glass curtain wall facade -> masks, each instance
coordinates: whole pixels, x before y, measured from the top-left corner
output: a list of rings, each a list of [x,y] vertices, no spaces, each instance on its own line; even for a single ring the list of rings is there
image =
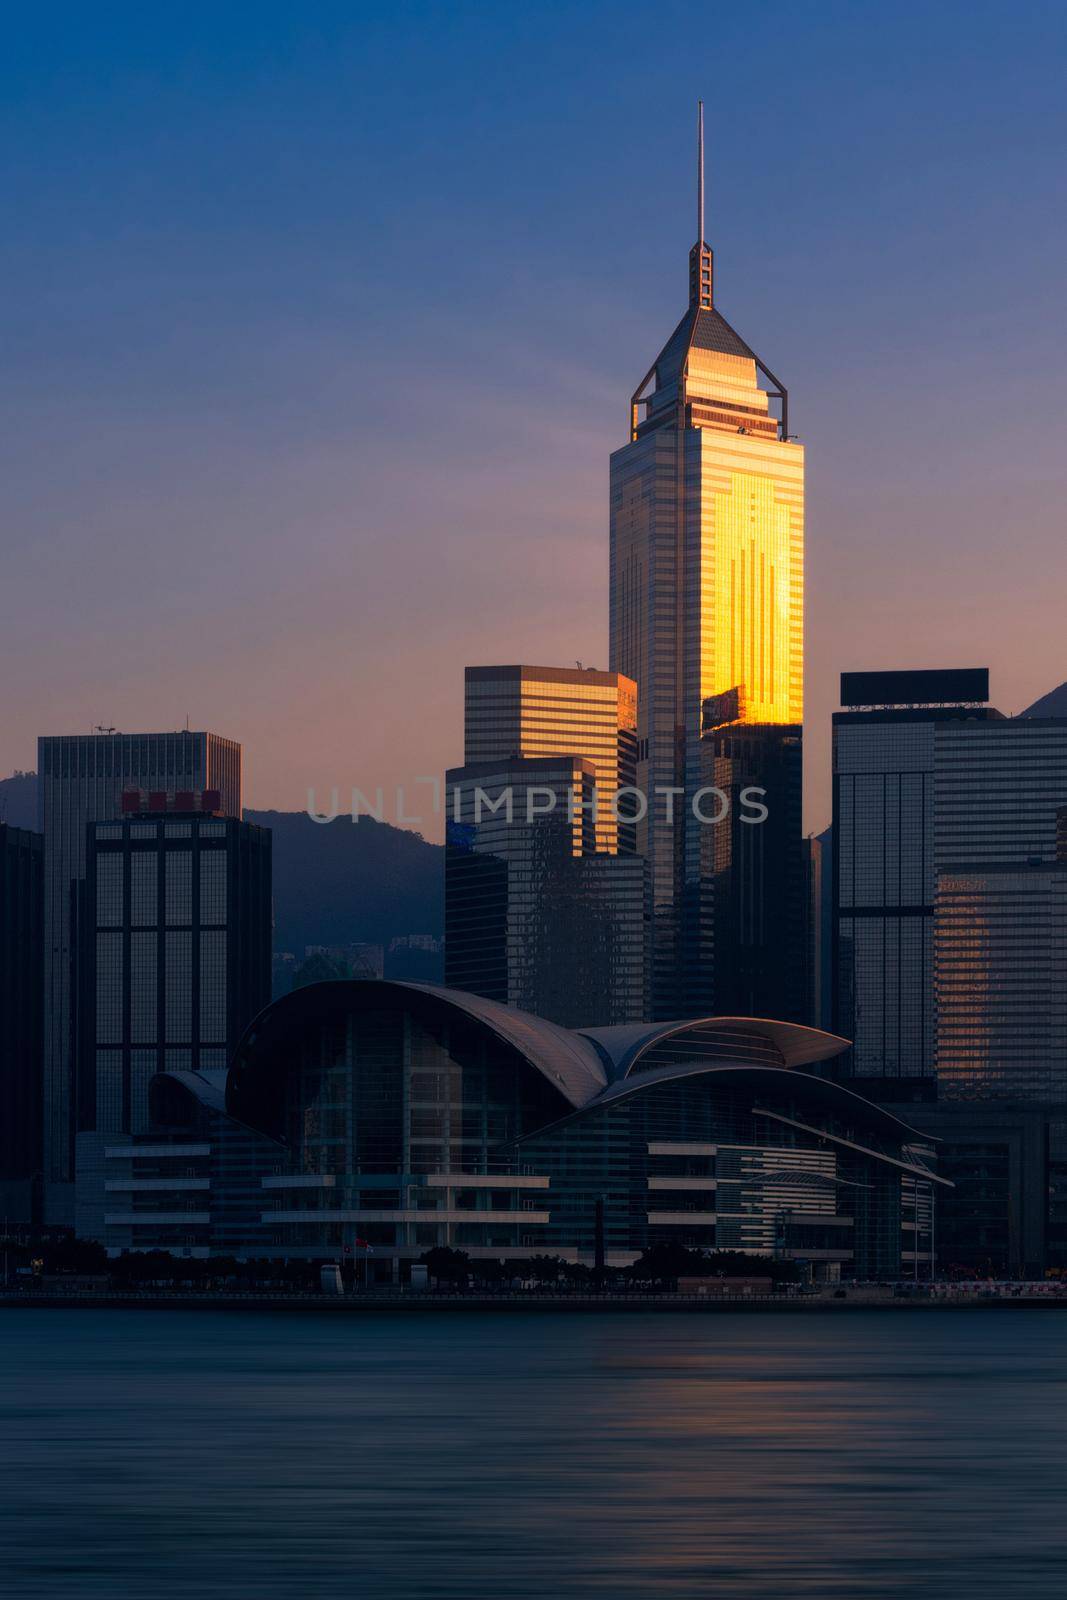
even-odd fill
[[[690,256],[690,307],[632,399],[630,442],[612,456],[610,474],[610,666],[635,681],[638,689],[638,784],[649,796],[649,813],[638,831],[638,845],[650,864],[652,1015],[677,1016],[689,1012],[684,899],[699,884],[702,844],[689,804],[701,784],[702,707],[707,698],[736,690],[743,722],[800,725],[803,715],[804,450],[788,433],[785,391],[760,387],[759,376],[777,382],[714,305],[712,251],[700,240]],[[782,402],[781,421],[769,412],[772,394]]]
[[[82,1034],[78,1067],[77,1207],[79,1232],[100,1238],[100,1222],[91,1209],[100,1204],[99,1146],[118,1133],[142,1133],[148,1124],[148,1085],[159,1071],[224,1071],[245,1027],[271,999],[271,836],[268,829],[210,814],[175,812],[90,824],[84,904]]]
[[[547,1217],[540,1192],[545,1184],[516,1169],[504,1152],[507,1144],[569,1110],[571,1102],[509,1042],[471,1017],[403,985],[363,984],[319,986],[336,991],[325,996],[311,988],[278,1004],[307,1015],[273,1056],[264,1081],[254,1068],[231,1104],[246,1121],[280,1137],[288,1156],[284,1173],[264,1179],[261,1216],[285,1255],[333,1255],[363,1239],[386,1265],[398,1252],[411,1258],[439,1244],[474,1250],[479,1254],[534,1255]],[[257,1043],[251,1040],[248,1058],[254,1063]]]
[[[0,1193],[6,1217],[24,1222],[35,1220],[41,1166],[42,1082],[43,866],[43,841],[39,834],[0,823]]]
[[[1064,1231],[1065,1151],[1062,1135],[1067,1123],[1067,1106],[1047,1107],[1004,1099],[963,1101],[954,1097],[943,1103],[910,1105],[900,1109],[935,1144],[938,1173],[952,1185],[939,1191],[937,1206],[937,1259],[944,1271],[966,1275],[1041,1278],[1049,1268],[1067,1268],[1067,1235]]]
[[[1050,1105],[1067,1103],[1067,860],[1039,865],[994,863],[966,868],[947,868],[938,874],[935,919],[935,976],[937,1015],[936,1066],[939,1099],[946,1101],[1001,1101]]]
[[[592,761],[557,756],[467,766],[447,773],[445,967],[447,984],[573,1026],[642,1020],[645,1014],[644,863],[637,855],[597,851],[592,797],[598,774]]]
[[[938,844],[936,830],[939,741],[959,730],[995,730],[1009,725],[991,708],[954,705],[845,710],[833,716],[833,896],[831,966],[833,1030],[854,1041],[846,1068],[852,1075],[872,1081],[884,1078],[889,1096],[932,1093],[934,1078],[935,1016],[933,977],[933,924]],[[899,674],[867,674],[872,680],[885,679],[889,694]]]
[[[1067,718],[1001,718],[984,722],[948,723],[937,728],[935,736],[935,854],[938,868],[977,863],[1024,863],[1033,859],[1054,861],[1057,850],[1057,812],[1067,804]]]
[[[933,1077],[934,1019],[932,983],[934,872],[933,843],[933,722],[928,713],[915,720],[893,714],[838,713],[833,724],[834,958],[834,1030],[853,1040],[849,1066],[855,1077],[916,1080]]]
[[[44,837],[45,1020],[44,1025],[44,1162],[46,1219],[67,1226],[73,1222],[76,1115],[75,1054],[79,1025],[76,1009],[75,885],[84,876],[87,823],[120,816],[122,793],[131,786],[150,791],[218,790],[222,812],[233,817],[241,813],[241,745],[208,732],[182,732],[136,735],[112,733],[42,737],[38,742],[38,784],[40,824]]]
[[[577,756],[593,764],[598,801],[594,848],[609,853],[632,852],[635,846],[634,827],[617,821],[614,801],[618,791],[635,785],[637,700],[635,683],[618,673],[579,668],[574,669],[515,665],[467,667],[465,675],[465,766],[519,759]]]
[[[695,881],[686,886],[687,1012],[763,1016],[808,1023],[811,1011],[807,862],[802,827],[802,731],[799,726],[733,722],[716,726],[719,700],[706,703],[710,712],[702,743],[705,816],[726,810],[720,820],[695,830],[700,865]]]
[[[522,1141],[521,1160],[548,1176],[551,1222],[545,1232],[546,1249],[577,1248],[584,1259],[593,1260],[599,1200],[603,1203],[604,1254],[609,1264],[625,1264],[656,1243],[678,1243],[690,1248],[739,1250],[767,1257],[804,1258],[817,1278],[897,1276],[904,1251],[901,1171],[881,1158],[899,1156],[899,1145],[883,1143],[822,1107],[814,1110],[806,1081],[778,1072],[762,1080],[738,1071],[657,1084],[590,1109]]]

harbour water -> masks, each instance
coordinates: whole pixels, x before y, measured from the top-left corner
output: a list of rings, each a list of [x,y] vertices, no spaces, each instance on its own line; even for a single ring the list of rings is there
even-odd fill
[[[1067,1558],[1067,1315],[1039,1311],[793,1314],[346,1317],[242,1312],[11,1309],[0,1312],[0,1589],[6,1597],[239,1600],[332,1596],[480,1600],[484,1597],[848,1597],[1059,1597]]]

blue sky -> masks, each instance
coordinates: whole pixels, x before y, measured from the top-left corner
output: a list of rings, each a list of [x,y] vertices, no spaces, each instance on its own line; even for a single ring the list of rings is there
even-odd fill
[[[1016,711],[1067,675],[1062,633],[1065,472],[1057,372],[1065,363],[1064,277],[1067,12],[1061,4],[855,4],[244,6],[55,8],[8,23],[2,77],[3,487],[0,665],[10,687],[0,728],[0,770],[32,766],[37,732],[208,724],[246,743],[250,803],[300,807],[309,785],[391,785],[459,758],[463,664],[503,659],[606,664],[607,454],[625,439],[626,399],[684,308],[693,219],[692,109],[699,94],[708,106],[708,226],[723,311],[790,386],[792,423],[808,445],[809,825],[826,820],[828,720],[843,667],[990,664],[997,703]]]

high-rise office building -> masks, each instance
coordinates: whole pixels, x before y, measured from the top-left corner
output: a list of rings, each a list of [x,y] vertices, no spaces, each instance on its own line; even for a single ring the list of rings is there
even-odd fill
[[[808,902],[809,966],[811,985],[811,1020],[813,1026],[830,1032],[833,1012],[832,964],[833,926],[833,834],[831,826],[806,840]]]
[[[804,451],[789,433],[787,392],[748,343],[727,322],[716,304],[713,255],[703,235],[703,149],[701,128],[698,167],[698,236],[689,258],[689,307],[631,399],[629,441],[611,460],[610,666],[634,680],[638,686],[639,785],[649,795],[649,810],[637,840],[650,868],[652,1008],[657,1019],[687,1014],[693,1006],[686,992],[693,965],[686,957],[684,902],[699,883],[704,846],[690,804],[702,781],[702,707],[708,698],[737,690],[743,722],[799,726],[803,717]]]
[[[935,801],[937,749],[957,731],[995,734],[1009,725],[988,704],[987,670],[843,673],[841,687],[842,710],[833,715],[833,809],[832,1028],[854,1042],[847,1061],[850,1074],[870,1080],[889,1079],[884,1090],[894,1098],[933,1093],[935,1024],[933,980],[933,925],[936,876]]]
[[[198,808],[199,795],[181,794],[174,809],[140,810],[116,820],[89,823],[80,934],[81,1038],[78,1052],[77,1223],[81,1235],[102,1237],[102,1151],[117,1135],[142,1132],[148,1121],[148,1084],[158,1071],[199,1073],[225,1070],[247,1024],[271,999],[271,835],[268,829]]]
[[[559,755],[474,763],[446,774],[445,984],[541,1015],[564,1026],[635,1022],[645,1019],[645,862],[638,855],[597,851],[592,806],[598,775],[595,764],[580,757]]]
[[[74,940],[76,885],[84,875],[87,823],[119,817],[123,791],[132,785],[155,794],[217,790],[219,810],[227,816],[241,815],[241,750],[239,744],[204,731],[133,735],[102,731],[87,735],[41,737],[38,743],[38,805],[44,841],[44,940],[45,944],[44,1077],[44,1167],[46,1220],[59,1224],[73,1223],[76,1114],[74,1067],[78,1020],[74,1006],[76,945]]]
[[[41,1164],[42,1078],[43,892],[43,840],[37,833],[0,823],[0,1199],[5,1217],[23,1222],[35,1220]]]
[[[467,668],[465,679],[465,765],[447,773],[446,907],[445,982],[565,1023],[637,1021],[645,1017],[644,862],[634,855],[636,798],[619,793],[634,788],[636,773],[636,685],[622,674],[588,669],[512,665]]]
[[[594,766],[597,795],[596,849],[610,852],[634,850],[634,827],[615,816],[625,810],[625,798],[616,805],[618,791],[634,787],[636,780],[637,685],[620,673],[587,669],[513,665],[467,667],[465,675],[465,764],[566,755],[580,756]]]
[[[937,867],[956,867],[971,863],[1023,863],[1035,859],[1048,863],[1057,857],[1057,812],[1067,804],[1067,717],[1026,717],[944,722],[935,729],[934,846]]]
[[[915,1122],[938,1141],[939,1163],[955,1187],[946,1193],[938,1227],[941,1259],[976,1273],[1034,1277],[1067,1268],[1067,858],[1067,814],[1060,812],[1060,859],[947,865],[938,870],[934,922],[937,1105],[915,1106]]]
[[[939,1143],[939,1163],[954,1185],[941,1208],[939,1257],[968,1271],[1040,1276],[1048,1267],[1067,1267],[1067,1020],[1064,1008],[1067,869],[1056,861],[1067,843],[1067,718],[1032,714],[1010,720],[988,706],[986,672],[845,674],[842,698],[848,709],[834,717],[834,798],[836,877],[834,915],[835,1029],[856,1040],[848,1061],[866,1095],[907,1107],[907,1117]]]
[[[935,918],[936,1065],[939,1101],[998,1101],[1067,1106],[1067,859],[1048,862],[990,863],[945,868],[938,873]]]
[[[764,1017],[806,1023],[811,1015],[809,927],[806,846],[802,831],[802,728],[797,725],[720,721],[724,711],[737,710],[718,697],[705,702],[701,815],[706,824],[694,829],[699,871],[690,875],[685,902],[686,1010],[696,1013]]]

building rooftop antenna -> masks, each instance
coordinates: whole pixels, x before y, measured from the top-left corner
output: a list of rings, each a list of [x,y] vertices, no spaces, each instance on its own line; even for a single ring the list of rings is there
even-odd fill
[[[702,98],[698,102],[697,137],[697,244],[699,249],[703,244],[704,240],[704,104]]]

